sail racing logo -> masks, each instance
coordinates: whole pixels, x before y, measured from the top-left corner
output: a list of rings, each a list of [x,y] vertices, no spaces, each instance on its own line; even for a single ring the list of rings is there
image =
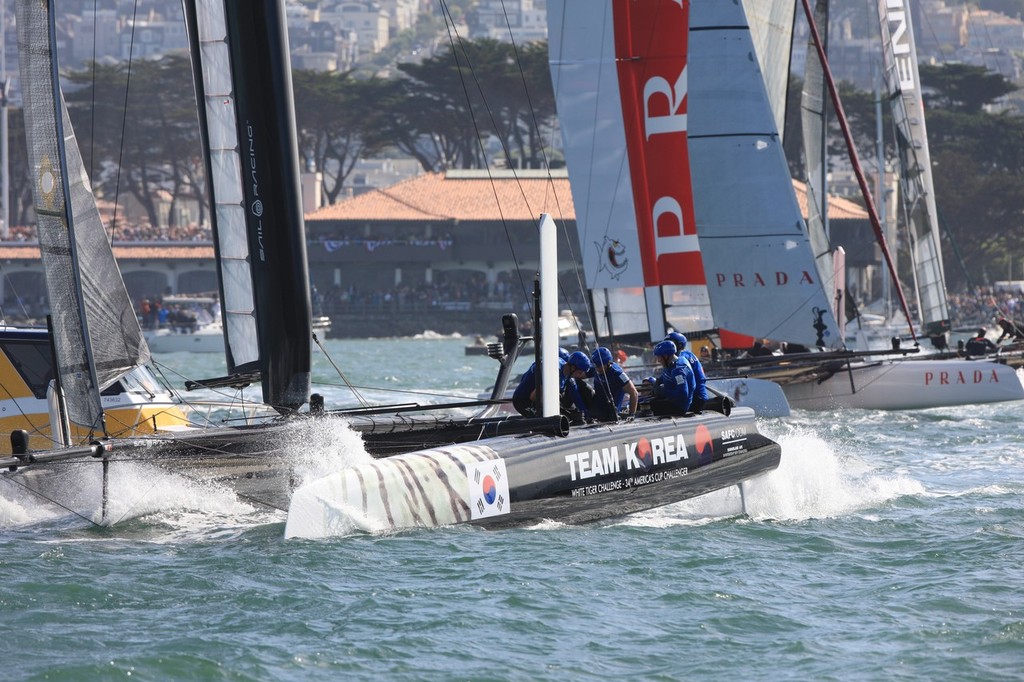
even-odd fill
[[[253,199],[251,210],[252,214],[257,218],[256,229],[256,237],[260,261],[265,262],[266,258],[263,240],[263,227],[262,216],[264,212],[264,207],[259,192],[259,180],[257,174],[257,168],[256,145],[254,137],[254,125],[247,121],[246,130],[248,142],[249,169],[250,187]]]
[[[912,35],[908,26],[909,20],[905,6],[904,0],[886,0],[885,4],[886,18],[890,35],[892,55],[901,93],[908,93],[916,90],[915,75],[915,66],[913,62],[912,47]]]
[[[612,279],[618,280],[623,273],[625,273],[629,265],[629,260],[626,254],[626,247],[619,241],[609,237],[605,237],[602,243],[594,242],[599,254],[599,259],[600,265],[597,272],[606,271],[609,275]]]

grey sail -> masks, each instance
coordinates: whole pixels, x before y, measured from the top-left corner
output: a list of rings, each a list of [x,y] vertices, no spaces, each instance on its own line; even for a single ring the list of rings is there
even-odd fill
[[[918,304],[925,335],[937,335],[949,330],[950,326],[931,167],[911,13],[903,0],[881,0],[878,4],[883,50],[885,81],[891,104],[900,164],[900,179],[903,203],[909,230]]]
[[[769,100],[781,139],[786,117],[786,98],[789,82],[794,20],[797,3],[774,0],[742,0],[750,30],[751,36],[764,78]]]
[[[835,279],[827,220],[827,186],[826,141],[828,102],[823,67],[818,58],[812,41],[808,47],[803,89],[801,93],[801,121],[803,136],[803,145],[807,176],[807,196],[808,202],[807,221],[808,231],[820,279],[828,285]],[[816,0],[814,7],[815,23],[826,46],[829,9],[827,0]]]
[[[90,184],[59,86],[58,67],[52,46],[55,42],[51,3],[22,1],[17,2],[18,44],[28,147],[39,239],[49,303],[52,313],[59,372],[67,402],[69,420],[91,428],[101,428],[102,409],[99,392],[123,374],[149,360],[149,353],[96,207]]]

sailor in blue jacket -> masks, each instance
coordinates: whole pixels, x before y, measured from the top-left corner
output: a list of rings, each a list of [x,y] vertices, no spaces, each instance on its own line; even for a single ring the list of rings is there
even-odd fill
[[[654,384],[654,397],[650,404],[654,415],[684,415],[689,411],[694,389],[694,380],[693,373],[688,363],[679,361],[673,341],[665,340],[657,344],[654,348],[655,357],[662,367],[662,373],[657,379],[650,377],[644,381]]]
[[[568,359],[559,358],[559,391],[562,405],[570,404],[574,406],[582,418],[589,418],[589,410],[576,382],[585,381],[588,372],[593,369],[590,360],[585,353],[578,351],[569,355]],[[525,416],[537,416],[537,386],[535,364],[532,364],[522,377],[519,384],[513,394],[512,404],[518,412]]]
[[[706,375],[700,360],[693,352],[687,349],[688,339],[681,333],[673,331],[666,336],[666,340],[672,341],[676,348],[679,362],[687,362],[692,370],[695,381],[695,388],[690,408],[694,412],[701,412],[708,398],[706,383]]]
[[[594,418],[601,421],[616,421],[621,412],[627,419],[635,416],[638,403],[638,393],[635,386],[622,367],[612,361],[612,353],[607,347],[598,347],[590,357],[596,371],[594,377],[594,397],[591,407],[591,413]],[[626,401],[628,395],[628,405]]]

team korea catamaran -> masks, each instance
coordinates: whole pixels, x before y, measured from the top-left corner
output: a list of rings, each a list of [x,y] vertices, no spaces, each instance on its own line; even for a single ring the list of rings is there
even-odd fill
[[[580,522],[637,511],[740,484],[777,467],[782,449],[758,432],[752,411],[719,403],[720,411],[685,417],[570,427],[550,397],[542,417],[455,417],[443,406],[376,407],[347,412],[327,410],[310,391],[309,305],[284,2],[280,0],[185,0],[210,186],[229,356],[229,375],[206,385],[262,382],[264,400],[282,415],[269,423],[161,432],[149,438],[113,438],[106,432],[99,392],[107,380],[97,370],[112,370],[99,349],[118,346],[135,350],[128,367],[145,361],[145,343],[127,320],[127,300],[95,303],[88,280],[97,272],[117,273],[113,260],[85,271],[77,257],[87,239],[102,246],[106,237],[85,234],[102,224],[78,219],[92,199],[62,100],[53,50],[53,3],[19,0],[19,47],[26,56],[23,81],[34,89],[29,144],[40,150],[32,157],[44,257],[62,255],[59,282],[47,288],[54,315],[54,343],[68,416],[89,435],[66,448],[39,452],[18,446],[13,456],[0,460],[4,479],[60,502],[74,496],[87,516],[108,523],[108,479],[139,462],[231,486],[246,500],[289,511],[286,535],[309,537],[360,529],[377,530],[465,522],[489,527],[526,524],[545,519]],[[301,486],[291,465],[302,449],[293,427],[315,429],[326,419],[343,419],[360,433],[373,460]],[[495,395],[502,395],[521,344],[514,316],[506,316]],[[132,333],[128,342],[115,337],[97,343],[93,313],[123,321]],[[540,358],[546,393],[557,385],[555,352]],[[82,490],[82,466],[103,467],[94,491]],[[557,309],[552,298],[539,317],[542,328],[555,322]],[[42,233],[49,227],[67,241],[52,244]],[[685,67],[685,52],[665,68],[677,72]],[[558,333],[546,332],[539,345],[554,344]],[[550,220],[542,220],[542,234],[551,234]],[[548,292],[556,277],[544,276]],[[57,314],[63,298],[72,304]]]

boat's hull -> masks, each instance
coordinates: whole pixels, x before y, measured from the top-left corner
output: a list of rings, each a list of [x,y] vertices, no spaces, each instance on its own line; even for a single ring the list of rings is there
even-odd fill
[[[836,370],[833,374],[808,381],[783,383],[783,389],[791,407],[812,410],[852,408],[895,410],[957,406],[1019,400],[1024,399],[1024,388],[1018,375],[1012,368],[998,362],[951,359],[937,360],[901,359],[875,362],[855,362]]]
[[[217,327],[204,328],[193,332],[178,332],[168,329],[145,332],[145,337],[151,351],[157,353],[187,352],[210,353],[225,353],[224,337],[221,328]]]
[[[758,417],[769,418],[790,416],[790,405],[785,394],[782,389],[777,383],[767,380],[742,377],[726,378],[708,379],[707,386],[712,389],[729,397],[737,407],[750,407]]]
[[[405,528],[468,523],[494,528],[523,525],[547,519],[568,523],[586,522],[656,507],[732,486],[778,467],[781,447],[757,432],[752,410],[739,410],[730,417],[708,414],[690,418],[638,420],[634,422],[572,429],[566,437],[533,435],[504,437],[404,454],[345,469],[295,490],[290,506],[285,537],[325,537],[359,530],[382,531]]]

